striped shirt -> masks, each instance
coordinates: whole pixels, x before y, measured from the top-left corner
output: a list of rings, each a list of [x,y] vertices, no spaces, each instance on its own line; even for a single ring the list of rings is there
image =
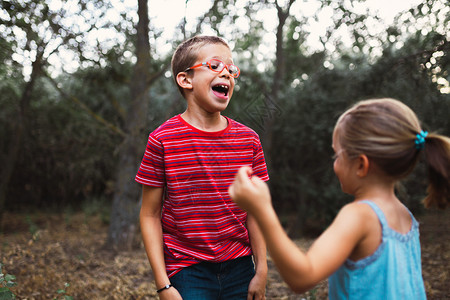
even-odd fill
[[[255,174],[265,181],[269,179],[262,149],[258,135],[251,129],[229,118],[227,128],[217,132],[205,132],[193,127],[178,115],[171,118],[150,134],[144,156],[135,179],[142,184],[155,187],[166,187],[161,220],[163,230],[165,261],[169,278],[182,268],[204,261],[221,262],[252,254],[246,223],[247,214],[229,198],[228,189],[240,167],[246,165],[251,166]]]

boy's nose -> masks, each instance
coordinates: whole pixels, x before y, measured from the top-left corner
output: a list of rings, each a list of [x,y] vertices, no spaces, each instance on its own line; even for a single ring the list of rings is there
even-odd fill
[[[231,76],[229,71],[227,67],[224,67],[222,71],[221,71],[219,75],[221,76],[219,77],[223,77],[225,76],[226,78],[230,78]]]

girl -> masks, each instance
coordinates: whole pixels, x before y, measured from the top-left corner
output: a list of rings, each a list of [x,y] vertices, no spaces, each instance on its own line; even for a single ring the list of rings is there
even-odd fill
[[[354,196],[354,201],[343,207],[329,228],[319,237],[306,254],[299,250],[285,233],[271,205],[270,193],[266,184],[255,176],[251,177],[253,171],[248,167],[241,168],[229,190],[230,195],[237,204],[256,218],[266,240],[271,256],[283,278],[296,293],[304,292],[329,276],[329,299],[426,299],[421,269],[421,257],[418,224],[414,217],[395,195],[394,188],[397,181],[411,172],[422,152],[428,161],[429,177],[430,181],[425,206],[445,207],[449,203],[450,138],[423,131],[415,114],[405,105],[395,99],[378,99],[359,102],[339,117],[334,130],[332,146],[335,152],[334,170],[339,180],[343,191]]]

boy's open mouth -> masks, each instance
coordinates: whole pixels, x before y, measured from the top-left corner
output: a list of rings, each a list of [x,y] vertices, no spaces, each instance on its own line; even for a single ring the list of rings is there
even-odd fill
[[[215,92],[220,94],[224,96],[226,96],[228,95],[229,87],[226,85],[219,84],[214,86],[213,85],[212,90]]]

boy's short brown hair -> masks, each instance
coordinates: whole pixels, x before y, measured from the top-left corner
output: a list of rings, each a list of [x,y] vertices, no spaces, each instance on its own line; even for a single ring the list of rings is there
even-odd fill
[[[171,65],[173,77],[176,84],[182,95],[184,95],[183,87],[182,89],[177,83],[176,78],[177,74],[184,71],[193,65],[197,59],[198,51],[203,46],[210,44],[221,44],[229,48],[229,45],[222,38],[215,36],[195,36],[179,44],[172,57]]]

